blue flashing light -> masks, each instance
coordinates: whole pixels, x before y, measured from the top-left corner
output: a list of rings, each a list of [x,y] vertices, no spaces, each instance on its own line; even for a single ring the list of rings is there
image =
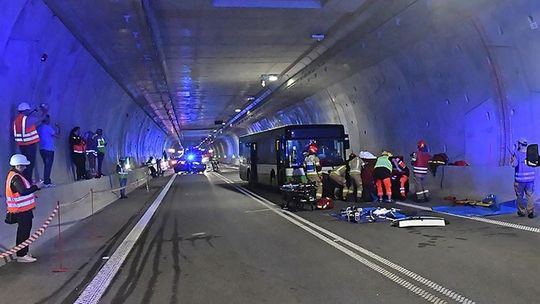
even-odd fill
[[[190,161],[194,160],[195,156],[194,154],[188,154],[187,156],[187,160]]]

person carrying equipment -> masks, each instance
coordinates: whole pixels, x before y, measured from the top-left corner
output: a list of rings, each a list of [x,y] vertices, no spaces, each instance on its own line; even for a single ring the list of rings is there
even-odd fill
[[[33,214],[33,210],[36,206],[36,195],[33,193],[41,189],[44,184],[41,180],[33,186],[22,174],[30,162],[23,154],[15,154],[10,159],[10,164],[11,168],[7,176],[6,181],[5,188],[7,211],[5,222],[9,224],[18,224],[16,240],[16,245],[21,244],[29,238],[32,227]],[[28,253],[29,246],[17,251],[17,262],[24,263],[29,263],[34,262],[38,260]]]
[[[393,165],[392,176],[393,180],[395,178],[399,182],[400,198],[402,200],[406,200],[407,198],[406,188],[406,184],[409,178],[409,170],[404,161],[403,162],[403,157],[399,156],[391,157],[392,165]]]
[[[419,202],[429,201],[429,190],[425,186],[425,178],[428,172],[428,164],[431,156],[428,152],[427,146],[424,140],[420,140],[417,144],[417,151],[411,154],[414,178],[415,191],[418,203]]]
[[[511,165],[515,168],[514,183],[514,188],[516,196],[516,201],[518,210],[517,215],[521,217],[526,215],[530,218],[534,218],[534,197],[533,199],[535,176],[535,169],[527,164],[527,149],[528,143],[526,139],[522,138],[518,141],[517,150],[511,157]],[[524,195],[527,199],[527,207],[524,206]]]
[[[362,197],[362,178],[361,173],[363,165],[364,167],[364,162],[356,154],[352,153],[349,156],[349,175],[351,183],[351,189],[348,190],[353,193],[352,188],[354,184],[354,190],[356,194],[355,197],[355,202],[359,202]]]
[[[392,168],[392,164],[389,158],[393,155],[387,151],[383,151],[381,155],[377,159],[375,166],[374,173],[375,182],[377,190],[378,201],[380,204],[383,200],[383,185],[387,196],[386,202],[391,203],[392,201],[391,178]]]
[[[308,154],[305,158],[303,163],[308,181],[315,183],[316,189],[316,199],[319,200],[322,196],[323,189],[322,188],[322,182],[319,173],[321,169],[320,160],[317,155],[318,149],[317,145],[315,143],[311,143],[307,149]]]

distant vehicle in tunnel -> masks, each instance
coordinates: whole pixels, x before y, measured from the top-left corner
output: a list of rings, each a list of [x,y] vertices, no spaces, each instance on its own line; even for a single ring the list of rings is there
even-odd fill
[[[202,173],[206,170],[206,166],[203,162],[203,155],[200,151],[194,150],[186,150],[184,154],[180,157],[176,159],[176,164],[175,162],[174,169],[175,173]]]
[[[302,167],[304,159],[303,153],[311,143],[316,142],[319,148],[317,153],[323,172],[346,163],[346,151],[349,147],[349,141],[343,125],[323,124],[315,124],[313,125],[294,125],[281,127],[240,137],[239,142],[240,178],[253,184],[257,183],[276,187],[284,184],[286,180],[286,173]]]

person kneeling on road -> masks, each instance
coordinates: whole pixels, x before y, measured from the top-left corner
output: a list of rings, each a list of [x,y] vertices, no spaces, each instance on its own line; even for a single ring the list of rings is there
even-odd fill
[[[32,227],[33,214],[33,210],[36,206],[36,197],[34,193],[44,186],[42,180],[33,186],[22,174],[30,162],[23,154],[16,154],[11,157],[10,162],[11,168],[6,179],[6,185],[5,190],[6,196],[7,212],[5,222],[9,224],[18,223],[16,242],[17,246],[29,238]],[[29,246],[17,251],[17,262],[26,263],[34,262],[38,260],[28,253]]]

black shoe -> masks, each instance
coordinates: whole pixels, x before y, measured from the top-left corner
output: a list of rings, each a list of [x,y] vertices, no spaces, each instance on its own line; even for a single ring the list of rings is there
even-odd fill
[[[525,215],[523,212],[519,211],[517,211],[517,215],[520,217],[524,217]]]
[[[528,219],[529,218],[531,219],[535,217],[534,212],[530,212],[528,215]]]

